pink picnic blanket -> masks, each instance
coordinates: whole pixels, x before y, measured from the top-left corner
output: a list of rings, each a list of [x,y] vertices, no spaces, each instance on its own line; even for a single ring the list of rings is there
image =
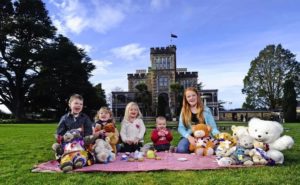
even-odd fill
[[[161,152],[156,154],[162,159],[160,160],[150,159],[146,159],[142,162],[135,161],[131,162],[121,160],[121,155],[123,155],[119,153],[115,161],[105,164],[96,164],[79,169],[74,170],[74,172],[129,172],[146,171],[169,170],[193,170],[214,169],[223,168],[217,165],[216,156],[198,156],[189,154],[167,153]],[[31,171],[36,172],[62,172],[59,167],[58,162],[54,160],[39,164]]]

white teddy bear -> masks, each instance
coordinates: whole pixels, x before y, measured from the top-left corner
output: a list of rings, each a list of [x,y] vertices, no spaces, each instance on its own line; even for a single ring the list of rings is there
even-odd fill
[[[263,120],[256,118],[252,118],[249,122],[248,127],[250,136],[251,136],[256,140],[263,143],[268,145],[269,150],[266,151],[267,155],[267,157],[271,159],[277,164],[282,164],[284,160],[284,156],[283,155],[280,151],[281,151],[292,148],[294,141],[291,136],[285,136],[287,135],[281,136],[283,132],[283,128],[281,124],[275,121],[269,121]]]

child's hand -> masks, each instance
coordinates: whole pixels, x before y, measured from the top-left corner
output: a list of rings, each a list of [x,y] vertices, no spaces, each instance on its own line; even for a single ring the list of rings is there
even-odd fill
[[[165,136],[165,134],[166,136],[165,131],[162,130],[158,132],[158,135],[161,136]]]
[[[190,136],[188,138],[190,144],[192,145],[196,145],[196,141],[194,137]]]
[[[133,143],[133,141],[129,140],[127,140],[126,143],[130,145],[134,144]]]
[[[134,144],[138,144],[139,143],[139,139],[137,138],[135,138],[133,142]]]

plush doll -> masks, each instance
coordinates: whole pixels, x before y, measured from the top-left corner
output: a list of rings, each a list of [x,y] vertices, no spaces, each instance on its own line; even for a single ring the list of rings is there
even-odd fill
[[[84,144],[82,136],[80,135],[80,131],[76,129],[75,129],[68,131],[64,134],[62,143],[63,153],[63,154],[60,161],[60,167],[63,172],[68,172],[74,169],[75,168],[80,168],[86,165],[88,156],[87,153],[84,148]]]
[[[106,136],[105,139],[111,146],[113,150],[113,151],[116,155],[117,152],[116,145],[117,144],[119,140],[119,136],[118,132],[113,123],[106,123],[108,124],[104,125],[103,129],[105,133]]]
[[[116,155],[112,152],[112,149],[109,143],[102,139],[97,139],[95,142],[94,148],[95,158],[96,156],[96,161],[100,163],[107,163],[115,160]]]
[[[230,156],[234,151],[235,149],[234,147],[236,144],[234,139],[229,133],[223,132],[219,134],[218,135],[218,145],[215,152],[217,157],[219,158],[226,157]]]
[[[248,127],[244,126],[237,126],[233,125],[231,126],[232,134],[233,137],[236,143],[237,141],[241,135],[246,135],[248,134],[249,136]]]
[[[206,156],[213,155],[214,153],[214,147],[216,142],[210,135],[211,129],[212,128],[204,124],[198,124],[192,126],[192,130],[194,137],[196,141],[196,145],[191,145],[190,143],[189,149],[190,151],[195,153],[197,155]]]
[[[257,142],[259,141],[254,140],[253,145],[254,145],[254,149],[253,149],[249,152],[249,156],[253,157],[252,158],[253,163],[254,161],[254,164],[263,165],[268,164],[266,151],[268,150],[267,145],[262,142]]]
[[[253,149],[253,141],[254,139],[249,135],[240,135],[240,137],[238,141],[237,146],[235,146],[235,150],[231,156],[230,156],[233,160],[233,164],[240,164],[244,165],[249,166],[253,165],[253,163],[250,156],[249,155],[250,150]]]
[[[285,136],[287,135],[281,136],[283,132],[283,128],[281,124],[275,121],[270,121],[262,120],[257,118],[253,118],[248,122],[249,133],[256,141],[261,142],[265,145],[266,153],[266,159],[268,162],[268,164],[282,164],[284,161],[284,157],[281,151],[292,148],[294,141],[291,136]]]

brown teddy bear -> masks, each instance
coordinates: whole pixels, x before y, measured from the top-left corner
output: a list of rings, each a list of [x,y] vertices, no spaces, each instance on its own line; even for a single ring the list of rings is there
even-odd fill
[[[103,129],[105,133],[105,140],[110,144],[112,148],[114,153],[116,154],[117,152],[116,145],[118,142],[119,138],[119,134],[117,129],[116,129],[114,124],[112,123],[106,123],[108,124],[104,125]]]
[[[211,128],[211,127],[204,124],[196,124],[198,125],[193,125],[192,128],[193,135],[196,141],[196,143],[195,145],[191,145],[190,143],[189,149],[190,151],[195,153],[197,155],[205,156],[212,155],[214,154],[214,150],[215,140],[210,136]]]

